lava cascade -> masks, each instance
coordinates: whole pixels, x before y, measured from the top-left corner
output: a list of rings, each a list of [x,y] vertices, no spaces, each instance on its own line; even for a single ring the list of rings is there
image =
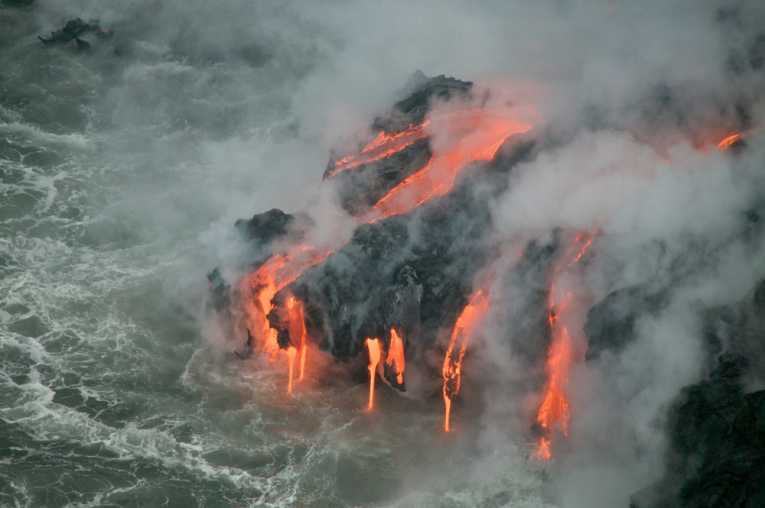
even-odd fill
[[[463,361],[465,356],[470,338],[475,334],[478,326],[489,309],[489,298],[486,289],[478,289],[471,295],[467,304],[463,309],[457,319],[451,333],[442,368],[442,392],[445,410],[444,417],[444,432],[451,432],[450,417],[452,401],[459,393],[461,386]]]
[[[332,252],[328,250],[320,250],[304,244],[300,244],[291,248],[288,252],[274,255],[269,258],[253,272],[243,277],[239,284],[239,290],[244,316],[245,324],[256,341],[256,347],[273,359],[279,350],[277,338],[277,331],[271,327],[267,317],[273,307],[272,301],[276,293],[295,280],[307,269],[323,261]]]
[[[288,319],[288,328],[291,345],[290,348],[295,349],[295,344],[297,344],[297,351],[299,354],[299,362],[298,381],[304,380],[307,349],[307,334],[304,315],[303,303],[292,295],[288,295],[286,304]],[[287,391],[291,392],[293,370],[290,366],[290,389]]]
[[[461,169],[474,162],[491,160],[508,137],[528,131],[531,125],[482,109],[468,109],[441,114],[403,131],[391,134],[382,132],[365,147],[359,156],[341,159],[334,166],[335,172],[330,175],[376,160],[388,157],[427,136],[429,127],[433,124],[446,134],[445,148],[435,155],[421,168],[401,182],[378,201],[366,221],[372,222],[391,216],[407,213],[432,199],[447,194],[452,188]],[[319,250],[309,245],[299,244],[285,253],[273,255],[254,272],[243,277],[239,285],[242,298],[245,323],[257,342],[257,347],[273,359],[279,350],[276,330],[271,327],[267,317],[273,307],[272,301],[276,293],[299,277],[305,270],[323,261],[332,251]],[[400,350],[394,348],[390,361],[396,372],[397,379],[403,379],[404,355],[402,346]],[[302,347],[300,353],[300,378],[303,376],[306,348]],[[293,344],[301,344],[302,338],[298,341],[292,340]]]
[[[368,351],[369,362],[368,366],[369,376],[369,385],[368,410],[372,410],[374,406],[375,383],[377,367],[380,361],[381,355],[381,349],[380,340],[376,338],[368,338],[364,341]]]
[[[446,195],[453,187],[460,172],[471,163],[491,160],[509,137],[526,132],[532,128],[530,124],[482,109],[469,109],[436,116],[432,119],[433,130],[445,136],[445,146],[436,148],[433,155],[425,165],[410,175],[386,193],[373,207],[367,218],[368,223],[379,219],[407,213],[428,201]]]
[[[325,178],[331,178],[342,172],[390,157],[402,151],[419,140],[424,139],[428,136],[427,129],[429,122],[427,120],[420,124],[411,125],[402,131],[391,133],[380,131],[375,138],[362,148],[358,154],[347,155],[335,161],[325,174]]]
[[[404,385],[405,359],[405,350],[403,340],[398,333],[395,328],[391,328],[389,346],[386,358],[386,365],[393,369],[396,377],[396,381],[398,385]]]
[[[594,237],[592,233],[578,233],[554,266],[547,301],[547,319],[552,338],[548,352],[545,367],[547,379],[542,400],[537,412],[536,421],[544,434],[539,438],[535,455],[542,460],[552,459],[552,450],[551,435],[554,429],[558,429],[564,436],[568,436],[571,413],[570,403],[566,391],[571,368],[575,359],[577,342],[571,334],[581,332],[570,327],[572,315],[577,311],[576,296],[570,289],[563,288],[559,283],[562,275],[571,267],[579,262],[591,247]]]

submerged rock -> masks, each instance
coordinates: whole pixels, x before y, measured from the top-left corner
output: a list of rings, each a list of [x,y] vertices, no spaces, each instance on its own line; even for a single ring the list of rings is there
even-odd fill
[[[97,20],[93,20],[87,23],[80,18],[75,18],[67,21],[61,29],[51,32],[48,37],[38,36],[38,39],[45,45],[63,45],[75,41],[78,49],[82,50],[90,48],[90,43],[80,38],[87,34],[93,34],[100,38],[107,38],[113,36],[113,30],[100,26]]]

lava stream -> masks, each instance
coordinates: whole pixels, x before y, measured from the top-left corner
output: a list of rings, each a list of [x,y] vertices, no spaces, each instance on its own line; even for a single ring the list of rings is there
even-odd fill
[[[434,154],[424,166],[407,177],[379,199],[366,219],[367,222],[374,222],[383,218],[407,213],[426,202],[445,195],[452,189],[461,170],[470,164],[475,162],[492,160],[499,149],[509,137],[526,132],[532,128],[529,124],[480,109],[471,109],[433,117],[433,129],[445,138],[443,147],[434,146]]]
[[[288,318],[288,326],[290,341],[292,345],[297,345],[299,352],[299,368],[298,381],[304,380],[307,347],[307,333],[305,323],[304,310],[303,303],[292,295],[288,295],[286,303]]]
[[[404,381],[405,363],[405,356],[404,343],[402,339],[396,331],[395,328],[391,328],[390,333],[390,341],[385,364],[393,368],[396,375],[396,381],[398,385],[403,385]]]
[[[375,338],[368,338],[364,341],[368,351],[369,360],[369,364],[368,368],[369,372],[369,387],[368,410],[372,410],[374,406],[374,397],[376,372],[381,356],[381,348],[379,339]]]
[[[382,131],[356,155],[347,155],[335,161],[325,174],[325,178],[331,178],[342,172],[373,162],[387,158],[402,151],[419,140],[424,139],[428,136],[426,129],[429,123],[427,120],[421,124],[411,125],[403,131],[392,133]]]
[[[725,151],[731,148],[735,144],[743,140],[743,135],[739,132],[735,132],[728,135],[718,142],[717,146],[719,150]]]
[[[442,393],[445,407],[444,422],[444,432],[450,432],[450,416],[452,400],[459,392],[461,387],[462,366],[469,340],[474,334],[481,321],[489,309],[489,298],[486,290],[480,288],[470,296],[468,303],[463,309],[456,321],[451,333],[442,368]],[[455,348],[459,340],[459,349],[455,354]]]
[[[243,277],[238,285],[244,314],[245,324],[254,338],[259,350],[269,355],[272,360],[279,350],[277,338],[277,331],[271,327],[267,317],[273,307],[272,301],[276,293],[295,280],[307,269],[320,263],[332,252],[328,250],[320,250],[304,244],[294,246],[287,253],[276,254],[272,256],[253,272]]]
[[[593,243],[594,235],[589,233],[578,233],[572,242],[560,257],[553,270],[547,305],[548,324],[552,337],[545,365],[547,380],[542,400],[537,412],[536,420],[543,434],[538,441],[535,456],[542,460],[550,460],[552,456],[552,445],[550,435],[555,429],[559,429],[564,436],[568,436],[571,413],[570,403],[566,392],[568,380],[575,357],[575,342],[568,327],[574,310],[575,296],[571,291],[560,289],[559,278],[568,268],[578,263],[588,251]]]
[[[291,394],[293,390],[294,368],[294,363],[297,351],[294,346],[289,346],[286,351],[288,359],[288,394]]]

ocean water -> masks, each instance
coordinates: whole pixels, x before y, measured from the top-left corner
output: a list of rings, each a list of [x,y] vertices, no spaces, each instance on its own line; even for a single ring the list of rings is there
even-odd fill
[[[95,41],[91,53],[42,46],[34,36],[57,28],[80,3],[0,7],[0,506],[50,507],[111,506],[348,506],[547,507],[542,495],[545,474],[528,465],[523,444],[508,440],[506,448],[489,450],[481,445],[479,424],[464,423],[462,431],[445,437],[440,431],[441,405],[438,396],[411,399],[381,388],[378,412],[364,412],[366,384],[343,366],[312,371],[293,397],[285,397],[285,364],[233,359],[207,321],[205,272],[234,252],[233,219],[279,205],[292,210],[302,198],[298,189],[319,184],[327,154],[322,144],[302,135],[292,110],[294,98],[323,56],[322,44],[303,40],[262,48],[240,33],[232,45],[204,32],[156,29],[172,15],[185,16],[183,9],[150,15],[127,6],[120,17],[110,10],[117,32],[113,41]]]

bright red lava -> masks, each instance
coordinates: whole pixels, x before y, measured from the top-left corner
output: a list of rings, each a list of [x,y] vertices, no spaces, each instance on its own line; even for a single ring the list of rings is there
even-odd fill
[[[537,412],[536,420],[542,431],[543,435],[539,438],[535,455],[540,460],[550,460],[552,456],[551,434],[557,429],[566,437],[568,437],[571,414],[570,402],[567,393],[567,386],[571,368],[575,359],[574,353],[575,345],[569,329],[570,318],[575,310],[575,295],[569,290],[561,290],[558,284],[560,275],[581,260],[592,245],[594,235],[589,233],[578,233],[573,241],[559,258],[553,270],[547,305],[548,324],[552,337],[545,365],[547,380],[542,400]]]
[[[395,328],[391,328],[389,346],[385,364],[393,368],[396,376],[396,381],[398,385],[403,385],[404,381],[405,365],[405,352],[403,340],[398,333]]]
[[[301,244],[293,247],[285,253],[275,254],[253,272],[243,277],[239,284],[239,292],[244,313],[244,323],[255,340],[254,346],[260,351],[266,354],[273,360],[278,352],[277,331],[271,327],[267,317],[273,307],[272,301],[276,293],[298,278],[305,270],[322,262],[332,252],[328,250],[319,250],[307,245]]]
[[[412,125],[402,131],[391,133],[383,131],[378,133],[376,137],[371,141],[356,155],[347,155],[335,161],[330,169],[326,173],[325,178],[331,178],[342,172],[373,162],[387,158],[402,151],[419,140],[427,138],[427,127],[430,122],[426,121],[420,124]]]
[[[381,349],[380,340],[376,338],[368,338],[364,341],[368,351],[369,363],[368,367],[369,375],[369,385],[368,408],[369,412],[373,409],[374,405],[375,383],[377,367],[380,361],[381,355]]]
[[[489,300],[487,290],[479,289],[472,294],[456,321],[451,333],[442,368],[442,392],[444,403],[444,432],[451,432],[450,420],[452,400],[460,392],[462,375],[462,365],[470,338],[474,335],[479,325],[489,309]],[[458,351],[454,350],[459,347]]]
[[[387,158],[435,132],[438,143],[431,158],[425,165],[402,181],[379,200],[365,218],[364,222],[374,222],[383,218],[407,213],[430,200],[451,192],[460,171],[472,163],[491,160],[508,137],[525,132],[532,128],[529,124],[481,109],[467,109],[438,114],[420,124],[396,133],[381,132],[356,155],[344,157],[334,163],[328,177],[373,161]],[[333,251],[320,249],[301,243],[283,253],[275,254],[253,272],[243,277],[238,284],[242,304],[244,323],[255,340],[254,347],[274,359],[279,350],[277,331],[271,327],[267,317],[273,307],[273,299],[278,292],[298,278],[305,270],[322,262]],[[296,306],[292,312],[288,309],[291,346],[295,351],[287,350],[289,374],[288,391],[292,392],[295,357],[299,358],[299,379],[303,378],[305,368],[307,335],[305,329],[302,303],[288,299],[286,304]],[[398,383],[403,384],[405,357],[402,339],[395,330],[391,330],[391,344],[384,362],[394,369]],[[454,393],[458,392],[462,358],[466,344],[465,339],[453,368],[457,372],[451,374],[450,386],[456,386]],[[374,337],[366,341],[371,356],[375,352]],[[370,379],[370,409],[373,402],[374,379]]]
[[[532,128],[529,124],[481,109],[469,109],[436,116],[432,120],[434,131],[445,136],[444,147],[434,147],[434,154],[424,166],[407,177],[379,199],[366,218],[366,222],[374,222],[383,218],[407,213],[428,201],[448,194],[454,186],[460,172],[471,163],[491,161],[499,149],[509,137],[526,132]]]

